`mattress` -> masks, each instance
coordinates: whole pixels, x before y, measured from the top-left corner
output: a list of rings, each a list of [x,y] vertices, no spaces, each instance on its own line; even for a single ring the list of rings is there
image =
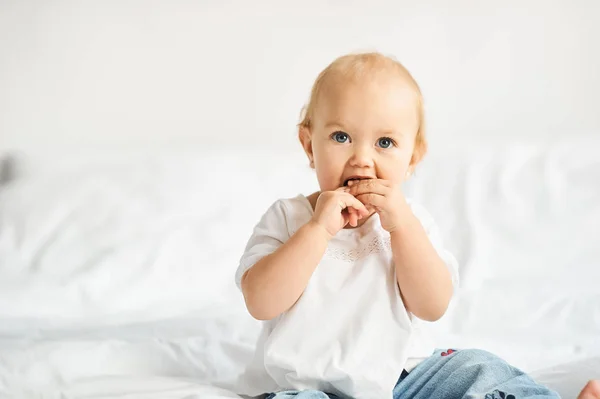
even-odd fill
[[[237,379],[252,355],[260,324],[248,315],[232,278],[251,229],[274,199],[317,190],[316,181],[301,152],[251,152],[229,150],[218,151],[84,156],[11,154],[11,172],[0,182],[0,397],[112,398],[116,397],[233,398]],[[600,245],[600,160],[596,151],[600,142],[593,135],[552,143],[473,144],[469,147],[433,150],[404,189],[407,194],[424,205],[437,220],[447,245],[460,262],[461,284],[455,300],[444,319],[429,326],[439,347],[480,348],[494,352],[561,393],[566,398],[574,397],[587,379],[600,377]]]

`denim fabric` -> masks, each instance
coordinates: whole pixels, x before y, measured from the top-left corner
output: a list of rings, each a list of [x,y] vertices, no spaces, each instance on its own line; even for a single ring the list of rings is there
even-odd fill
[[[393,399],[557,399],[561,399],[558,394],[541,385],[537,384],[527,375],[498,357],[483,350],[457,350],[449,349],[445,351],[438,350],[409,373],[403,372],[393,391]],[[307,391],[286,391],[269,395],[266,399],[338,399],[337,396],[317,391],[305,390]]]

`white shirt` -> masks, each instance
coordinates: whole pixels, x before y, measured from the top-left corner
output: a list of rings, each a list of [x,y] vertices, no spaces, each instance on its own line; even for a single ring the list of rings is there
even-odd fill
[[[265,321],[253,361],[241,381],[238,393],[252,396],[289,389],[299,390],[313,389],[357,399],[378,399],[392,396],[392,391],[403,369],[412,368],[422,359],[431,355],[434,347],[424,334],[422,322],[407,311],[402,301],[396,280],[389,235],[381,226],[378,215],[374,214],[361,227],[342,230],[330,240],[326,251],[302,295],[293,307],[273,320]],[[260,259],[273,252],[313,217],[313,209],[307,198],[301,194],[294,198],[277,200],[267,211],[256,226],[243,254],[236,275],[236,283],[241,290],[241,276]],[[449,268],[455,287],[458,280],[457,262],[452,255],[443,249],[440,234],[432,218],[423,208],[409,201],[412,211],[421,222],[434,246]]]

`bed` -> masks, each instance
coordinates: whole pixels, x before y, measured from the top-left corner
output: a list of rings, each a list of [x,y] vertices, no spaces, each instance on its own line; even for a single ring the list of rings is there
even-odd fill
[[[253,352],[260,324],[245,313],[243,301],[232,279],[246,240],[260,215],[276,198],[314,191],[316,182],[298,147],[298,151],[194,149],[128,153],[52,154],[3,153],[0,193],[0,398],[235,398],[236,381]],[[480,347],[498,354],[571,399],[589,378],[600,378],[600,161],[597,134],[550,143],[474,144],[460,148],[433,149],[404,190],[427,207],[436,218],[448,246],[460,260],[461,287],[447,315],[432,327],[439,347]]]

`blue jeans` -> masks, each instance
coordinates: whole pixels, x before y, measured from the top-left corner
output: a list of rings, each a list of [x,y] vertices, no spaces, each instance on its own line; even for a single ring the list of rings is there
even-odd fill
[[[393,399],[530,399],[552,399],[561,398],[558,394],[541,385],[537,384],[527,375],[498,357],[483,350],[455,350],[449,349],[445,351],[436,350],[433,355],[421,363],[409,373],[403,371],[393,391]],[[268,395],[266,399],[342,399],[337,396],[317,391],[305,390],[307,391],[284,391]]]

